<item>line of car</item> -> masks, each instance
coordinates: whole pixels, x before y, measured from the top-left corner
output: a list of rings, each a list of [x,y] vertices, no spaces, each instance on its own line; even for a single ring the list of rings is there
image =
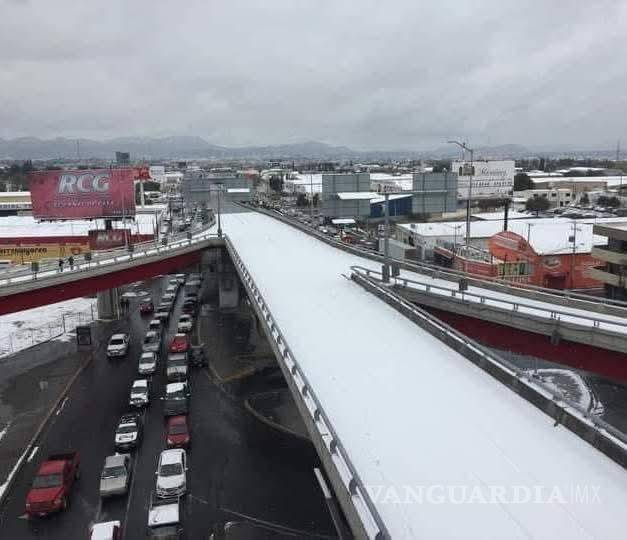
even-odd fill
[[[184,274],[178,274],[169,281],[154,318],[149,323],[138,362],[138,374],[143,377],[133,381],[130,391],[129,402],[132,411],[121,416],[115,431],[114,443],[116,454],[106,457],[100,479],[99,493],[102,498],[124,495],[128,493],[133,472],[133,461],[130,453],[140,445],[143,432],[143,410],[150,405],[151,377],[156,373],[162,342],[166,333],[166,325],[181,286],[185,286],[185,297],[183,303],[187,308],[177,326],[177,332],[169,344],[166,371],[167,382],[165,394],[161,399],[164,403],[164,415],[166,419],[165,438],[166,449],[159,456],[156,473],[155,499],[151,503],[148,519],[148,538],[177,538],[181,532],[179,516],[179,498],[187,492],[187,451],[192,441],[187,416],[191,394],[188,382],[188,364],[199,366],[206,365],[203,345],[192,346],[188,336],[194,327],[202,276],[191,273],[188,280]],[[45,516],[67,508],[69,495],[80,474],[78,452],[50,455],[40,466],[26,500],[26,513],[29,518]],[[120,540],[122,527],[118,520],[94,524],[89,531],[91,540]],[[128,356],[130,336],[125,333],[111,335],[105,355],[111,360]],[[153,304],[151,300],[144,300],[139,307],[142,315],[150,313],[147,303]],[[167,308],[167,315],[157,316]]]

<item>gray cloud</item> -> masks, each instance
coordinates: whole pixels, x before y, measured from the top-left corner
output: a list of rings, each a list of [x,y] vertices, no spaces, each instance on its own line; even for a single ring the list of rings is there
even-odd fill
[[[567,144],[598,147],[610,146],[626,134],[622,121],[627,103],[627,75],[622,54],[627,45],[627,4],[620,0],[553,2],[533,0],[513,5],[497,0],[487,0],[476,6],[464,0],[417,1],[331,0],[252,0],[171,2],[147,0],[97,2],[0,0],[0,136],[92,136],[198,134],[215,143],[232,145],[281,143],[314,139],[361,148],[426,148],[440,145],[447,137],[464,137],[475,143]]]

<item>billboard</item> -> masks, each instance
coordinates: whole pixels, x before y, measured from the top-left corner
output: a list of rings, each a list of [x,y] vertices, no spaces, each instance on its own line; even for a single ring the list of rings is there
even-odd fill
[[[116,229],[106,230],[102,229],[92,230],[88,231],[89,245],[92,250],[107,250],[123,246],[127,244],[135,244],[152,240],[155,236],[147,234],[131,234],[130,229]]]
[[[472,177],[471,199],[492,198],[510,198],[513,193],[513,189],[515,169],[515,164],[513,160],[505,161],[473,161],[474,173]],[[454,161],[452,164],[452,171],[458,173],[458,200],[468,200],[469,186],[471,177],[469,173],[470,162],[464,161]]]
[[[30,188],[33,216],[37,219],[55,220],[109,218],[135,215],[134,168],[123,169],[101,169],[87,170],[37,171],[30,174]]]
[[[0,260],[9,261],[15,264],[22,264],[45,259],[65,259],[71,256],[75,257],[91,250],[89,244],[86,238],[73,240],[69,240],[64,241],[60,238],[56,238],[6,239],[0,239]]]

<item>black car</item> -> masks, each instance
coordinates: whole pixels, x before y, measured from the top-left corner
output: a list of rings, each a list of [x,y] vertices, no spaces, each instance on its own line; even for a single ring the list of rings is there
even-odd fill
[[[121,417],[115,432],[115,445],[116,451],[123,451],[135,448],[141,443],[143,425],[139,414],[126,414]]]
[[[189,361],[192,366],[197,367],[204,367],[208,365],[207,359],[204,350],[204,344],[199,345],[190,347],[189,357]]]

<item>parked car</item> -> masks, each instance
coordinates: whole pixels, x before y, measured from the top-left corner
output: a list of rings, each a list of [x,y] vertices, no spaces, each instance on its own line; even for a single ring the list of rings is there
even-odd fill
[[[109,358],[121,357],[125,356],[128,352],[129,346],[129,334],[123,333],[119,333],[111,336],[108,343],[106,353]]]
[[[93,524],[90,529],[90,540],[122,540],[122,529],[120,521],[116,521],[102,522]]]
[[[181,285],[185,284],[186,280],[186,278],[185,274],[176,274],[175,277],[178,283]]]
[[[169,306],[169,310],[171,310],[174,305],[175,301],[175,295],[170,293],[164,293],[161,299],[161,304]]]
[[[186,353],[174,353],[168,355],[166,369],[167,382],[183,381],[187,380],[188,374],[188,362]]]
[[[153,301],[149,299],[150,300],[143,300],[140,304],[140,313],[143,314],[150,314],[154,312],[154,305]]]
[[[196,281],[201,282],[203,279],[203,275],[200,273],[190,273],[188,276],[187,281]]]
[[[166,385],[165,395],[162,399],[164,400],[164,416],[171,416],[188,413],[189,405],[191,394],[189,386],[187,382],[174,382]]]
[[[130,454],[116,454],[111,456],[106,457],[100,480],[100,486],[99,490],[101,498],[125,494],[128,492],[132,470],[131,471],[132,464]]]
[[[115,445],[116,451],[124,451],[136,448],[141,441],[143,430],[143,426],[140,415],[136,413],[124,414],[120,419],[115,434]]]
[[[189,356],[189,360],[191,365],[195,367],[202,367],[207,366],[207,361],[206,356],[204,350],[204,343],[199,345],[190,347]]]
[[[169,448],[188,448],[190,445],[191,437],[186,415],[176,415],[178,416],[173,416],[168,419],[166,427],[166,443]]]
[[[170,314],[170,310],[168,306],[164,306],[160,304],[157,308],[157,310],[155,314],[155,318],[159,320],[165,325],[169,319]]]
[[[147,538],[157,540],[177,540],[182,538],[183,530],[181,521],[180,502],[178,497],[162,498],[158,498],[151,501],[148,516]]]
[[[183,495],[186,491],[186,474],[187,468],[186,451],[183,449],[171,449],[162,451],[159,457],[156,475],[156,495],[160,498],[174,497]]]
[[[155,373],[157,364],[157,353],[148,351],[142,353],[139,360],[138,369],[138,373],[141,375],[151,375]]]
[[[187,334],[183,333],[177,333],[173,338],[170,344],[169,348],[169,352],[174,353],[186,353],[189,348],[189,340]]]
[[[177,326],[177,331],[180,333],[187,333],[192,331],[194,322],[193,315],[184,313],[179,318]]]
[[[67,508],[70,494],[75,482],[79,477],[79,471],[80,459],[77,451],[68,452],[50,455],[39,467],[26,498],[26,514],[30,517],[42,517]]]
[[[138,379],[133,382],[131,389],[129,401],[130,406],[137,408],[141,408],[145,407],[149,405],[149,381],[146,379]]]
[[[142,352],[151,352],[158,353],[161,347],[161,335],[154,331],[151,330],[146,333],[142,346]]]
[[[178,283],[175,279],[173,284],[170,282],[166,289],[166,294],[170,294],[174,296],[178,293]]]

